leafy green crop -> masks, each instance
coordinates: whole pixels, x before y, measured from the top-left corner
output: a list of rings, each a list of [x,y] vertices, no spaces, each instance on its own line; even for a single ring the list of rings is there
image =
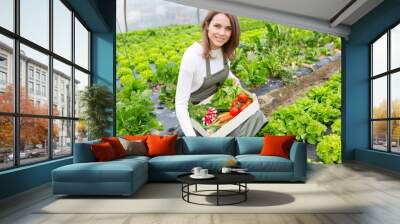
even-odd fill
[[[324,136],[320,142],[317,146],[316,151],[317,155],[325,164],[342,163],[341,152],[341,141],[340,136],[339,136],[335,134],[331,134],[331,135]]]
[[[156,116],[152,111],[154,110],[154,106],[151,100],[151,90],[144,90],[143,92],[137,91],[132,91],[129,98],[118,97],[116,123],[117,121],[117,135],[141,135],[150,133],[154,129],[162,130],[162,127]]]
[[[331,128],[333,133],[339,135],[340,137],[341,133],[341,119],[339,118],[332,124]]]
[[[340,74],[334,74],[328,81],[321,86],[310,89],[306,94],[306,96],[298,99],[294,104],[284,107],[279,107],[271,116],[268,122],[257,135],[262,136],[266,134],[281,135],[296,135],[297,140],[306,142],[310,144],[316,144],[321,141],[327,130],[327,127],[331,125],[334,133],[338,133],[337,131],[338,125],[340,130],[340,123],[338,124],[337,123],[341,113],[340,84]]]
[[[220,87],[216,93],[215,93],[211,99],[211,103],[213,107],[220,111],[228,111],[231,106],[233,100],[237,98],[237,95],[241,92],[241,88],[236,86],[234,86],[234,80],[229,78],[224,81],[224,82],[221,88]]]

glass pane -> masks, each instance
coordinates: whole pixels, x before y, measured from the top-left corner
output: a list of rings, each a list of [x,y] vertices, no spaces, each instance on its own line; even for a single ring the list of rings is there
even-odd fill
[[[14,13],[13,0],[1,0],[0,3],[0,26],[7,29],[11,31],[14,31],[13,25]]]
[[[400,118],[400,88],[399,90],[400,82],[400,72],[396,73],[391,75],[391,116],[394,117]]]
[[[0,112],[14,112],[14,89],[13,56],[13,40],[2,35],[0,35],[0,93]]]
[[[391,30],[391,69],[394,69],[400,67],[400,24]]]
[[[72,121],[70,120],[53,120],[53,157],[58,157],[72,154]]]
[[[392,142],[391,147],[391,151],[393,152],[400,153],[400,120],[394,120],[392,121],[391,122],[391,140]]]
[[[34,0],[36,1],[28,0],[20,0],[20,32],[22,36],[31,41],[43,47],[48,49],[49,43],[49,0]]]
[[[47,115],[48,113],[49,96],[48,91],[48,56],[22,44],[21,43],[21,48],[20,79],[21,83],[20,96],[20,107],[21,113],[30,114],[34,114]]]
[[[89,33],[86,29],[80,22],[76,17],[75,20],[75,63],[86,69],[89,69],[89,40]]]
[[[80,117],[81,113],[80,100],[80,96],[81,92],[85,89],[85,87],[89,85],[89,75],[80,71],[80,70],[75,69],[75,117]]]
[[[39,118],[22,117],[20,120],[20,164],[25,164],[37,162],[42,160],[46,160],[49,158],[48,147],[48,119]]]
[[[372,133],[373,145],[373,149],[385,151],[387,151],[387,121],[373,121],[372,124]]]
[[[71,22],[72,14],[70,10],[59,0],[53,0],[53,18],[54,16],[53,23],[53,51],[69,60],[72,60],[71,55],[71,50],[72,42],[71,44],[72,32],[72,26]]]
[[[3,169],[7,168],[12,167],[14,163],[13,148],[13,118],[9,116],[0,116],[0,166],[0,170]]]
[[[72,117],[72,77],[71,73],[72,73],[71,67],[59,61],[54,59],[53,62],[53,92],[52,90],[53,96],[53,115],[67,117]]]
[[[385,34],[374,43],[372,47],[373,47],[372,57],[373,75],[374,76],[378,74],[380,74],[387,71],[387,34]]]
[[[372,92],[373,100],[373,114],[372,118],[387,118],[387,77],[385,76],[380,78],[373,80],[373,94]]]
[[[79,120],[75,122],[75,143],[79,142],[83,142],[88,140],[88,130],[86,122],[83,120]]]

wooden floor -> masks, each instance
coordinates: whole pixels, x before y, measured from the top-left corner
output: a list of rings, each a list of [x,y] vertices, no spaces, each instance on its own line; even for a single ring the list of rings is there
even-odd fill
[[[0,223],[5,223],[9,224],[14,223],[42,224],[59,223],[84,223],[127,224],[131,223],[144,224],[155,224],[160,223],[165,224],[169,223],[174,224],[185,223],[212,224],[227,223],[231,224],[244,223],[248,224],[259,223],[302,223],[306,224],[319,223],[369,223],[396,224],[400,223],[400,174],[391,172],[357,163],[346,163],[346,165],[334,165],[330,166],[320,165],[311,165],[309,173],[308,183],[316,183],[324,187],[350,203],[355,201],[367,204],[360,213],[352,214],[241,214],[121,214],[39,214],[33,213],[37,208],[53,201],[55,197],[51,193],[50,185],[43,186],[2,201],[0,201]]]

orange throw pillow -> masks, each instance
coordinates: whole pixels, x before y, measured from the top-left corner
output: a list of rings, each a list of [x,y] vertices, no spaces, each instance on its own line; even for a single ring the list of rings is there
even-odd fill
[[[93,144],[91,145],[91,149],[96,159],[96,160],[101,162],[103,161],[107,161],[112,160],[117,158],[117,157],[113,148],[111,144],[107,142],[103,142],[98,144]]]
[[[106,142],[110,143],[115,152],[115,154],[117,157],[118,158],[125,157],[126,155],[126,151],[123,146],[120,142],[118,138],[114,137],[103,137],[101,140],[101,142]]]
[[[176,153],[176,147],[177,135],[167,136],[149,135],[151,136],[148,136],[146,141],[148,148],[148,156],[155,157],[153,156],[170,155],[175,155]]]
[[[146,141],[146,140],[148,137],[148,135],[125,135],[123,138],[130,141],[135,141],[137,140]]]
[[[267,135],[265,136],[264,137],[264,142],[263,147],[260,153],[260,155],[265,156],[278,156],[283,157],[289,159],[290,151],[290,149],[295,139],[295,136],[271,136]]]

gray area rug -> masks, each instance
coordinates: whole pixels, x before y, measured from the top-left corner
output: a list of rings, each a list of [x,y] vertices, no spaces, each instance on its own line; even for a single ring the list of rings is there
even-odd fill
[[[269,183],[249,184],[248,201],[236,205],[218,206],[197,205],[188,203],[182,200],[181,195],[181,185],[177,183],[151,183],[145,185],[134,195],[130,197],[101,197],[91,196],[93,197],[62,196],[58,197],[53,201],[39,208],[35,213],[66,214],[96,214],[155,213],[360,213],[360,205],[347,202],[333,193],[316,184]],[[211,205],[216,202],[215,196],[202,197],[198,196],[193,196],[190,200],[200,203],[206,203]],[[222,203],[228,203],[240,199],[235,196],[224,197]],[[214,185],[201,185],[197,190],[209,190],[216,189]],[[232,189],[236,186],[223,186],[227,190]],[[210,192],[211,195],[215,194]]]

